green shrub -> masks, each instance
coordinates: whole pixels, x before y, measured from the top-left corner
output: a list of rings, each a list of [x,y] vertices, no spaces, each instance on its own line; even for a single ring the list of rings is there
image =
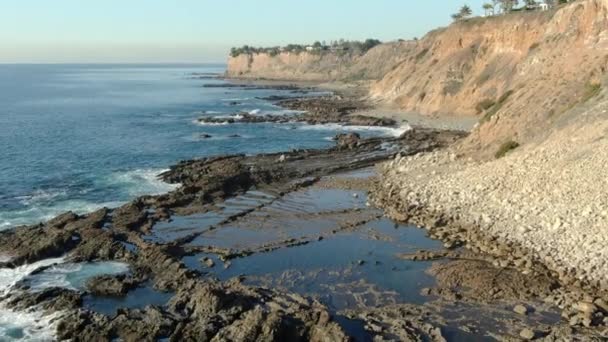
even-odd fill
[[[596,96],[600,93],[602,87],[600,83],[589,83],[585,86],[585,90],[581,102],[586,102]]]
[[[429,49],[427,48],[425,48],[419,52],[415,57],[416,62],[420,61],[423,57],[424,58],[429,51]]]
[[[540,43],[538,42],[533,43],[529,48],[529,51],[532,51],[536,49],[540,46]]]
[[[494,100],[490,99],[485,99],[481,101],[476,105],[476,110],[478,114],[479,114],[493,107],[496,103]]]
[[[374,39],[367,39],[363,41],[350,41],[341,39],[341,40],[329,43],[329,45],[323,42],[316,42],[311,45],[289,44],[283,47],[254,47],[246,45],[239,47],[233,47],[230,52],[230,57],[237,57],[243,54],[251,55],[261,53],[266,53],[272,56],[278,55],[282,51],[299,54],[305,51],[309,51],[314,54],[322,54],[334,50],[337,55],[344,55],[350,53],[363,54],[382,43],[380,40]]]
[[[506,92],[498,99],[497,104],[503,105],[506,101],[514,92],[513,90],[509,90]]]
[[[495,158],[498,159],[503,157],[510,152],[520,146],[520,144],[512,140],[509,140],[501,145],[498,150],[495,154]]]
[[[502,95],[500,97],[493,106],[489,109],[481,120],[482,123],[489,121],[491,117],[497,113],[508,99],[514,92],[513,90],[509,90]]]

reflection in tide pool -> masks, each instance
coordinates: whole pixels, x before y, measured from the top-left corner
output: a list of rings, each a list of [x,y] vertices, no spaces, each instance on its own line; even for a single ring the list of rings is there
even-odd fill
[[[88,309],[109,316],[113,316],[116,312],[118,308],[127,308],[132,309],[139,308],[143,308],[149,305],[164,306],[173,295],[173,293],[167,293],[154,290],[150,283],[145,285],[145,286],[129,291],[125,297],[116,298],[114,297],[109,297],[93,296],[89,295],[84,298],[83,306]]]
[[[76,290],[84,290],[87,281],[94,277],[102,275],[113,275],[124,274],[128,272],[129,268],[128,264],[117,262],[93,262],[91,263],[69,263],[52,266],[45,270],[29,277],[24,280],[25,284],[29,285],[30,289],[34,291],[39,291],[46,288],[57,287],[61,287]]]
[[[366,224],[355,231],[341,232],[322,240],[299,246],[282,248],[266,253],[258,253],[245,257],[231,260],[228,268],[222,268],[222,262],[213,254],[199,254],[182,259],[189,268],[209,272],[222,280],[245,275],[245,282],[252,284],[282,287],[302,294],[316,296],[333,309],[337,310],[361,306],[383,305],[400,302],[421,303],[426,300],[420,294],[420,289],[433,285],[434,279],[425,273],[431,262],[416,262],[400,259],[397,254],[411,252],[420,249],[437,250],[442,248],[441,243],[426,237],[424,230],[409,226],[396,225],[388,219],[381,219]],[[218,266],[207,269],[200,260],[206,257],[213,259]]]

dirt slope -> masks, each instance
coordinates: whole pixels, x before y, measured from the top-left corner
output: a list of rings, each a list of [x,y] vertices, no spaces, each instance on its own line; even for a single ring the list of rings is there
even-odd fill
[[[494,146],[508,139],[524,142],[554,126],[569,109],[599,93],[601,79],[607,68],[608,29],[608,0],[583,0],[545,12],[519,13],[489,18],[477,18],[453,24],[447,28],[432,32],[420,40],[416,48],[411,50],[405,61],[372,86],[370,96],[377,101],[394,103],[404,110],[447,115],[479,115],[480,125],[463,146],[471,148]]]
[[[327,54],[321,56],[309,53],[295,54],[284,53],[274,57],[265,54],[245,55],[229,59],[227,75],[232,77],[319,81],[344,81],[373,80],[369,93],[370,100],[406,111],[438,116],[474,116],[481,122],[461,147],[471,155],[481,151],[483,156],[490,156],[503,141],[512,140],[524,143],[552,129],[570,115],[570,109],[598,94],[608,63],[608,0],[581,0],[548,11],[522,12],[487,18],[476,18],[455,23],[448,27],[432,31],[418,41],[388,43],[380,45],[361,56]]]

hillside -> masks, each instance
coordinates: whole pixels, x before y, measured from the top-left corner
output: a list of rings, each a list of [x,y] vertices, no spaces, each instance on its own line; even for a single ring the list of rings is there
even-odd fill
[[[405,111],[440,116],[477,116],[480,124],[462,146],[466,152],[481,151],[484,156],[490,156],[498,145],[507,140],[514,140],[525,143],[560,122],[567,121],[572,108],[594,96],[601,90],[602,78],[608,65],[607,48],[608,0],[583,0],[548,11],[520,12],[502,16],[464,20],[431,32],[418,41],[388,43],[377,46],[361,56],[316,55],[308,53],[295,54],[285,53],[272,57],[266,54],[244,55],[229,59],[227,75],[231,77],[318,81],[340,81],[370,80],[374,81],[369,90],[369,99],[380,104],[393,106]]]
[[[581,0],[547,12],[525,13],[458,23],[427,35],[408,60],[371,87],[371,97],[382,102],[394,103],[402,108],[427,113],[477,114],[481,121],[461,144],[441,152],[398,159],[384,166],[374,202],[386,209],[390,216],[415,223],[454,242],[507,259],[500,266],[526,269],[533,263],[544,264],[564,284],[581,290],[558,300],[588,303],[590,298],[608,297],[608,229],[607,181],[603,171],[608,164],[608,120],[608,94],[604,86],[608,57],[608,0]],[[580,324],[580,314],[566,313],[572,325]],[[478,115],[476,108],[479,103],[487,103],[482,110]]]
[[[427,114],[440,113],[451,115],[479,115],[480,124],[463,146],[468,149],[475,149],[496,145],[508,139],[526,142],[560,121],[567,119],[570,109],[594,96],[599,92],[608,61],[607,56],[608,0],[584,0],[546,12],[519,13],[489,18],[474,18],[428,34],[399,66],[387,74],[370,89],[370,97],[378,101],[392,103],[405,110]]]

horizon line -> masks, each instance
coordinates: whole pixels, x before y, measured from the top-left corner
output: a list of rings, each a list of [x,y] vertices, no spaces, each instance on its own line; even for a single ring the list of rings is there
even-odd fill
[[[227,62],[162,62],[72,62],[66,61],[64,62],[0,62],[0,65],[59,65],[63,64],[78,65],[160,65],[164,64],[166,65],[170,64],[175,65],[227,65]]]

